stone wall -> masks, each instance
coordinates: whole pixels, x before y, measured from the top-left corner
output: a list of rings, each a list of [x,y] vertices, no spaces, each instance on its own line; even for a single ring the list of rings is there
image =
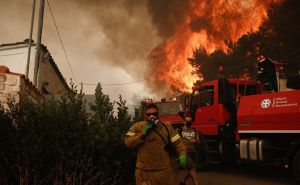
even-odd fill
[[[24,75],[19,74],[15,73],[11,73],[7,67],[1,66],[0,67],[0,103],[5,107],[3,108],[8,108],[7,104],[9,100],[9,99],[13,98],[16,102],[20,102],[20,94],[22,93],[32,100],[33,102],[41,104],[44,100],[42,95],[41,92],[36,89],[29,80],[24,77]]]
[[[0,74],[0,101],[4,108],[7,108],[7,104],[9,99],[11,98],[15,99],[15,101],[19,102],[20,83],[20,78],[19,76],[9,75],[1,73]]]

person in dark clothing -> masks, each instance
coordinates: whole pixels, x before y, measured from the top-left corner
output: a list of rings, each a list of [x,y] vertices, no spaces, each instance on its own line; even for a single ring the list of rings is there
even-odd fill
[[[262,55],[260,55],[257,59],[256,67],[257,69],[257,78],[263,85],[266,91],[273,91],[277,92],[278,90],[276,72],[276,67],[272,60],[268,58],[266,58]]]
[[[190,177],[192,177],[192,179],[195,185],[199,185],[199,177],[196,170],[197,167],[196,162],[197,154],[197,150],[196,146],[200,141],[199,134],[195,129],[191,127],[192,123],[192,117],[187,113],[184,117],[184,123],[183,127],[178,130],[179,133],[182,137],[187,148],[188,164],[187,168],[188,172],[183,182],[181,182],[181,185],[184,185],[186,180]]]

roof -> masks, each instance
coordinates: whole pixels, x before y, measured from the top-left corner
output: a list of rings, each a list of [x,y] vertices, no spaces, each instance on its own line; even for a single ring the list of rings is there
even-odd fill
[[[66,88],[69,90],[70,90],[70,88],[67,83],[61,72],[58,67],[54,61],[54,59],[52,57],[50,52],[45,45],[41,44],[41,46],[42,50],[48,53],[49,53],[49,61],[54,68],[56,72]],[[27,47],[29,43],[29,39],[25,39],[23,42],[19,42],[11,43],[2,44],[1,43],[0,48],[3,47],[11,47],[15,46],[22,45],[21,47],[25,47],[25,46]],[[32,46],[35,46],[36,45],[32,39]]]
[[[25,75],[23,74],[11,72],[10,71],[8,67],[1,65],[0,68],[0,73],[12,74],[13,75],[20,76],[20,77]]]

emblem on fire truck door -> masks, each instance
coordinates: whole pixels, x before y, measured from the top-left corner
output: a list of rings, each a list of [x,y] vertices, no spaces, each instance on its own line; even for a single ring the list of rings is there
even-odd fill
[[[270,107],[271,103],[271,100],[269,99],[265,99],[261,101],[261,108],[267,109],[266,108]]]

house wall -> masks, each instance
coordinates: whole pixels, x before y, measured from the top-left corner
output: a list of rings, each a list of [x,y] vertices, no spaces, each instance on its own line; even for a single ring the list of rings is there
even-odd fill
[[[34,103],[40,104],[44,102],[44,98],[41,92],[36,89],[36,87],[31,84],[27,78],[27,80],[23,77],[21,77],[20,80],[20,92],[27,96],[27,98],[31,99]]]
[[[7,110],[8,106],[7,103],[8,103],[10,99],[14,99],[17,104],[19,102],[21,97],[20,96],[21,92],[34,102],[39,104],[43,102],[44,100],[42,95],[29,81],[24,78],[24,76],[20,76],[15,74],[5,73],[0,73],[0,102]]]
[[[58,76],[55,68],[51,63],[51,61],[49,61],[48,57],[45,58],[47,59],[42,60],[39,67],[38,82],[38,89],[42,89],[42,86],[44,82],[47,82],[48,84],[46,87],[46,89],[51,93],[49,94],[61,95],[66,94],[68,90],[65,85],[64,83],[65,82],[60,79],[62,78]],[[44,52],[44,56],[48,56],[46,55],[48,54]]]

